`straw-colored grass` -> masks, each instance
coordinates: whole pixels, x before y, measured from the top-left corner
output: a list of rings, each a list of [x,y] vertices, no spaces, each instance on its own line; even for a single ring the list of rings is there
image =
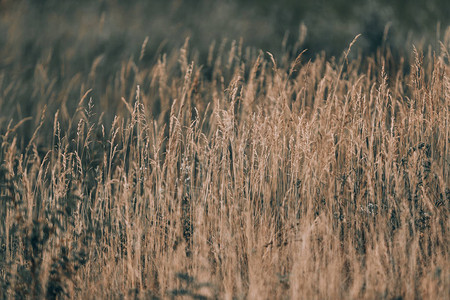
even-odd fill
[[[45,63],[37,65],[30,87],[40,100],[28,119],[1,122],[0,140],[1,254],[0,267],[1,297],[101,299],[132,298],[261,299],[445,299],[450,293],[449,228],[450,190],[449,110],[450,101],[449,30],[438,52],[417,50],[401,61],[394,61],[386,49],[380,49],[378,57],[349,59],[347,50],[340,59],[327,60],[322,54],[309,61],[287,55],[280,57],[243,47],[238,43],[211,49],[207,64],[201,67],[191,58],[188,43],[179,52],[162,56],[150,67],[140,67],[139,59],[124,60],[122,69],[111,75],[105,90],[95,93],[87,89],[97,76],[95,59],[88,78],[65,78],[66,82],[54,84]],[[6,97],[21,90],[3,86],[2,107]],[[85,82],[77,99],[73,99],[73,89],[81,82]],[[79,101],[76,110],[70,109],[72,101]]]

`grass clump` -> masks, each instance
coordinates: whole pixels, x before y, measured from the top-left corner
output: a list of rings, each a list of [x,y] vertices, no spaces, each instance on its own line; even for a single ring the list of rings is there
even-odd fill
[[[44,63],[37,65],[30,87],[39,100],[29,117],[17,122],[0,119],[1,252],[0,269],[2,298],[175,298],[180,296],[198,299],[221,298],[299,298],[314,299],[405,298],[444,299],[450,293],[449,236],[449,111],[450,99],[449,34],[448,30],[441,49],[435,52],[418,49],[400,62],[393,60],[388,49],[380,49],[377,56],[348,58],[349,49],[341,58],[328,60],[322,54],[308,61],[286,54],[278,58],[234,42],[211,49],[206,65],[197,65],[186,41],[181,51],[160,55],[153,65],[142,67],[135,57],[122,62],[120,70],[109,75],[109,83],[102,92],[87,90],[97,74],[94,65],[88,77],[59,78],[57,86],[53,83]],[[80,97],[72,98],[75,85],[80,89]],[[8,89],[9,97],[14,97],[15,89]]]

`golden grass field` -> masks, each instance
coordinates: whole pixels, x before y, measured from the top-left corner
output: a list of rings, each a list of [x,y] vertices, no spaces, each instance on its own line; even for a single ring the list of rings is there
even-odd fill
[[[278,56],[243,46],[239,41],[212,46],[204,64],[200,66],[187,41],[181,49],[162,55],[149,66],[141,64],[146,42],[142,46],[142,55],[120,62],[120,68],[109,74],[97,74],[101,58],[94,60],[87,79],[76,76],[53,81],[45,55],[36,66],[27,87],[36,99],[31,113],[23,112],[20,120],[1,115],[0,140],[0,284],[0,298],[151,299],[448,299],[450,292],[449,227],[450,191],[450,64],[450,28],[437,50],[418,49],[398,60],[391,55],[388,48],[380,48],[375,56],[363,57],[350,49],[357,37],[339,58],[327,58],[323,53],[309,60],[288,53]],[[7,98],[20,93],[21,87],[6,83],[2,74],[0,108],[6,109]],[[108,80],[104,90],[95,94],[90,88],[99,76]]]

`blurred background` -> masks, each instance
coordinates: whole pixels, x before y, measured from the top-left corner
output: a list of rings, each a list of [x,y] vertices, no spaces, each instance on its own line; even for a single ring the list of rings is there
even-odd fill
[[[437,47],[450,21],[450,0],[397,0],[319,0],[309,1],[287,0],[134,0],[79,0],[75,1],[45,0],[0,0],[0,125],[13,116],[17,119],[43,108],[36,106],[46,97],[52,101],[65,101],[72,97],[79,99],[81,89],[93,88],[101,95],[106,87],[114,82],[113,75],[120,71],[123,61],[139,61],[139,68],[151,67],[163,53],[169,53],[182,47],[186,38],[190,37],[189,45],[197,64],[205,64],[211,44],[215,44],[215,52],[222,47],[229,50],[233,40],[242,41],[244,47],[252,47],[273,53],[276,57],[282,53],[289,53],[294,57],[304,49],[308,49],[305,55],[309,59],[322,52],[329,56],[339,56],[357,34],[363,34],[352,50],[353,55],[373,55],[380,46],[389,47],[394,56],[409,55],[412,45]]]
[[[308,1],[286,0],[166,0],[85,0],[69,1],[47,0],[0,0],[0,41],[2,48],[6,45],[19,47],[23,52],[29,52],[28,59],[47,46],[52,45],[56,53],[70,47],[81,60],[103,52],[108,57],[117,55],[127,57],[140,47],[144,39],[148,36],[148,49],[154,52],[181,46],[188,35],[195,48],[205,52],[213,41],[219,42],[224,39],[233,40],[244,39],[245,44],[273,52],[280,51],[283,38],[290,45],[294,45],[299,36],[300,24],[306,25],[307,31],[303,46],[311,53],[324,50],[329,55],[339,55],[356,34],[362,33],[362,37],[358,46],[366,52],[371,53],[382,44],[384,29],[389,26],[387,37],[390,46],[399,50],[404,47],[409,47],[411,43],[436,42],[439,34],[438,27],[445,29],[450,23],[450,2],[446,0],[399,0],[395,1],[383,0],[320,0]]]

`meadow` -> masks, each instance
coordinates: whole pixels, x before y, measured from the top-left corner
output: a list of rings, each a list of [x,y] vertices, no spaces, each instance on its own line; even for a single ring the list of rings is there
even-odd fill
[[[213,43],[203,57],[187,39],[180,48],[157,51],[151,59],[146,55],[148,39],[140,42],[137,54],[106,67],[100,54],[90,61],[87,75],[73,70],[78,63],[75,50],[64,50],[63,59],[54,58],[58,44],[40,52],[38,62],[30,66],[23,60],[19,70],[12,64],[18,51],[4,49],[0,79],[0,297],[6,299],[180,299],[446,299],[450,293],[449,227],[450,184],[450,27],[436,48],[421,46],[398,58],[385,45],[369,56],[357,51],[358,35],[338,57],[328,57],[324,52],[307,59],[301,46],[305,36],[300,32],[297,44],[276,55],[244,45],[243,40]]]

